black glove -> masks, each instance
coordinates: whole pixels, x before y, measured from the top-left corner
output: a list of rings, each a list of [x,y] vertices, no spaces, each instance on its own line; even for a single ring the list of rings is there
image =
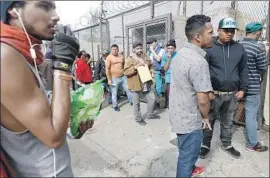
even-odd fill
[[[75,60],[79,50],[79,45],[78,41],[75,36],[72,32],[70,28],[68,26],[58,25],[57,26],[56,34],[52,42],[52,47],[53,55],[52,60],[53,58],[53,69],[62,70],[67,72],[71,72],[73,63]]]

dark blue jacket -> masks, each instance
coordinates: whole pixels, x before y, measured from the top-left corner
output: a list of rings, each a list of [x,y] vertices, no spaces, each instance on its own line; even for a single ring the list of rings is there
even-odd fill
[[[232,40],[229,44],[223,45],[217,42],[218,38],[219,37],[215,37],[213,42],[213,46],[206,50],[207,54],[205,59],[208,61],[212,85],[214,90],[231,92],[232,91],[240,91],[238,90],[246,91],[248,87],[249,81],[247,61],[248,60],[246,52],[242,45],[237,42],[233,41]]]

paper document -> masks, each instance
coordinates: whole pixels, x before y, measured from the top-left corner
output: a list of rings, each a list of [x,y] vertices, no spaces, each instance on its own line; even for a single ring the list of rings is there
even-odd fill
[[[153,80],[150,72],[148,66],[141,66],[137,68],[138,73],[141,81],[143,83]]]

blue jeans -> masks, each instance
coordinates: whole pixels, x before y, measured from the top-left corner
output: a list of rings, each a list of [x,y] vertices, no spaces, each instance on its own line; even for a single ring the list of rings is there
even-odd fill
[[[112,98],[112,103],[114,108],[118,107],[117,96],[118,90],[120,86],[126,93],[129,101],[130,102],[132,103],[132,99],[130,91],[129,92],[127,84],[127,80],[126,76],[121,76],[123,77],[116,78],[112,77],[112,85],[110,86],[111,90]]]
[[[160,71],[155,71],[155,89],[158,96],[161,96],[162,94],[162,79]]]
[[[191,177],[193,171],[195,167],[195,164],[198,158],[199,158],[200,148],[202,140],[202,130],[197,130],[187,134],[177,134],[178,142],[179,153],[177,167],[177,172],[176,177]]]
[[[255,94],[257,95],[246,95],[244,99],[245,111],[245,118],[247,137],[247,146],[252,147],[254,147],[257,143],[258,139],[257,141],[257,113],[259,112],[260,102],[260,94]]]
[[[107,83],[105,82],[103,83],[104,91],[105,93],[106,91],[109,95],[108,102],[108,104],[112,104],[112,97],[111,90]]]

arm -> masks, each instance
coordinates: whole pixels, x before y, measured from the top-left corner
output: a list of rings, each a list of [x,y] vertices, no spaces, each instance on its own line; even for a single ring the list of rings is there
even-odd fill
[[[44,94],[39,88],[33,75],[26,63],[24,58],[14,49],[4,44],[0,44],[2,48],[1,53],[1,105],[7,109],[16,119],[43,143],[50,148],[57,148],[62,146],[65,141],[66,132],[69,125],[70,97],[69,81],[61,79],[57,77],[54,78],[54,85],[52,105],[50,106]]]
[[[100,79],[99,75],[100,71],[100,62],[101,64],[100,60],[98,60],[95,67],[94,75],[94,79],[95,81]]]
[[[162,63],[164,59],[164,62],[165,64],[163,68],[166,72],[167,71],[170,65],[171,61],[171,57],[172,56],[168,55],[168,59],[166,60],[164,56],[162,59]]]
[[[133,75],[137,73],[137,69],[135,65],[133,63],[132,65],[131,59],[133,58],[128,58],[126,62],[125,61],[124,70],[124,75],[128,76],[128,77]]]
[[[163,51],[165,50],[161,49],[158,55],[155,51],[155,49],[154,51],[151,47],[150,49],[155,59],[159,62],[161,61],[163,55]]]
[[[146,60],[151,74],[154,75],[154,66],[152,61],[148,55],[144,55],[145,59]]]
[[[82,80],[83,72],[82,68],[81,61],[77,61],[76,66],[77,66],[76,69],[76,74],[77,80],[80,82],[84,82]]]
[[[150,62],[149,69],[152,75],[154,75],[154,65],[150,58],[148,56],[149,64]]]
[[[198,101],[199,109],[201,113],[203,118],[208,118],[208,114],[210,109],[210,105],[209,94],[207,93],[198,92],[196,95],[197,95]]]
[[[208,118],[208,115],[210,108],[209,92],[213,91],[210,79],[209,68],[209,67],[206,61],[202,60],[201,59],[198,63],[190,68],[189,73],[190,80],[196,92],[198,105],[203,118]]]
[[[261,48],[258,54],[257,53],[256,62],[256,68],[262,72],[264,72],[267,68],[267,64],[268,66],[267,62],[266,53],[264,48]]]
[[[105,63],[106,67],[106,74],[108,82],[112,80],[111,77],[111,71],[110,73],[111,65],[111,61],[109,57],[109,55],[106,60],[106,65]]]
[[[54,82],[53,71],[54,73],[52,61],[49,61],[49,67],[47,77],[48,75],[48,82],[47,80],[48,83],[47,84],[52,91],[53,89],[53,80]]]
[[[242,46],[242,49],[243,53],[242,58],[239,65],[239,69],[240,85],[240,89],[239,87],[240,91],[246,92],[245,91],[247,90],[249,83],[248,68],[247,61],[248,59],[247,54],[244,48]]]

